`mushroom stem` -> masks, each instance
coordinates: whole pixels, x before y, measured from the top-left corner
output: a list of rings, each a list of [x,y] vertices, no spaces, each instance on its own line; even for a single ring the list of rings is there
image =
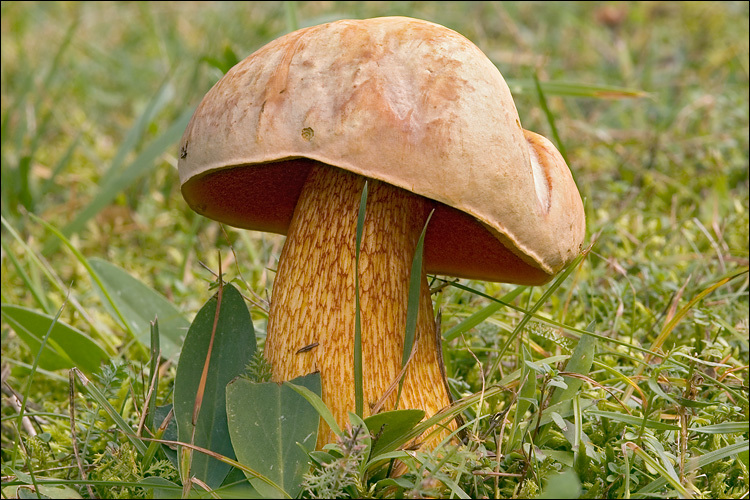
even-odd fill
[[[278,266],[269,315],[265,353],[273,368],[273,379],[279,382],[319,370],[322,381],[322,398],[341,427],[348,423],[348,412],[355,410],[354,368],[353,363],[355,320],[355,254],[357,217],[364,178],[327,165],[316,164],[309,173],[295,210]],[[360,299],[364,416],[368,416],[401,371],[408,298],[409,279],[414,252],[429,210],[429,200],[382,182],[371,180],[368,186],[367,209],[360,252]],[[425,410],[428,416],[451,403],[444,379],[429,289],[423,268],[416,336],[417,350],[407,368],[398,408],[416,408]],[[334,435],[322,420],[317,447],[333,441]],[[385,398],[382,410],[395,409],[397,390]]]

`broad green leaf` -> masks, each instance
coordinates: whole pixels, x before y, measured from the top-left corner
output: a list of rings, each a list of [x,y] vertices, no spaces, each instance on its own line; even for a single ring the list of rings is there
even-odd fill
[[[548,478],[542,492],[537,498],[544,499],[556,499],[579,498],[582,490],[580,480],[573,469],[568,469],[561,473],[555,474]]]
[[[158,317],[159,324],[161,355],[166,359],[176,360],[180,352],[184,338],[190,323],[174,305],[162,295],[131,275],[123,269],[102,259],[96,258],[89,258],[89,264],[98,276],[103,286],[107,289],[109,296],[132,331],[136,333],[138,340],[145,346],[150,345],[151,322]],[[102,302],[109,308],[109,301],[103,298]]]
[[[219,293],[213,296],[197,314],[187,334],[177,368],[174,392],[174,408],[178,431],[179,441],[206,448],[225,456],[235,459],[227,423],[225,387],[230,381],[244,372],[245,368],[252,358],[256,348],[256,342],[252,323],[248,309],[240,293],[232,285],[226,284],[223,289],[220,311],[213,339],[203,393],[199,391],[213,332]],[[230,469],[229,465],[200,453],[193,453],[191,473],[213,488],[220,486]],[[200,409],[194,426],[193,421],[197,398],[200,399]]]
[[[266,484],[250,478],[253,485],[259,492],[272,498],[289,495],[294,498],[300,493],[304,473],[309,470],[309,457],[303,449],[311,450],[315,446],[320,418],[315,408],[311,405],[296,391],[289,386],[271,382],[259,383],[243,378],[237,378],[226,387],[228,417],[230,434],[239,462],[250,467],[283,488],[284,492],[274,491]],[[304,387],[318,395],[322,392],[319,372],[293,379],[292,383]]]
[[[416,409],[404,409],[384,412],[373,415],[364,419],[365,424],[373,437],[373,443],[370,456],[375,457],[383,453],[394,450],[408,441],[406,437],[411,430],[424,418],[425,411]]]
[[[109,358],[107,352],[84,333],[58,320],[52,328],[52,331],[39,359],[39,367],[48,370],[56,370],[77,367],[86,373],[90,375],[98,370],[101,362]],[[3,317],[18,335],[28,346],[33,354],[39,351],[43,339],[55,319],[45,314],[23,307],[3,304],[1,310]]]
[[[38,484],[38,492],[32,484],[27,485],[19,485],[9,486],[2,489],[3,498],[30,498],[34,499],[38,498],[61,499],[79,499],[83,497],[73,488],[67,485],[54,485]]]

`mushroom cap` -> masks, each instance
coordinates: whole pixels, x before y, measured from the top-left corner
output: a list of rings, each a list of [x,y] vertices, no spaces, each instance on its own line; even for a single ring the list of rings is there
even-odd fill
[[[586,229],[582,202],[568,167],[553,145],[542,137],[522,129],[509,88],[493,63],[467,38],[441,25],[405,17],[385,17],[362,20],[344,20],[301,29],[272,41],[233,67],[206,95],[195,112],[181,140],[178,167],[184,197],[196,212],[231,225],[286,234],[303,182],[312,163],[319,162],[394,185],[434,201],[435,211],[426,235],[424,261],[427,272],[479,279],[530,284],[543,284],[579,254]]]

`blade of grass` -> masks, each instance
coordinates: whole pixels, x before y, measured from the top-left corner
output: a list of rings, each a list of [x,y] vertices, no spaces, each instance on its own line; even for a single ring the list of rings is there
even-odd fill
[[[292,0],[284,1],[284,8],[287,31],[288,32],[296,31],[299,28],[297,12],[297,2]]]
[[[678,478],[673,476],[657,461],[636,444],[632,442],[626,442],[625,445],[629,448],[653,469],[657,471],[661,477],[660,479],[669,484],[684,498],[693,498],[693,495],[680,483]]]
[[[505,353],[510,345],[514,342],[516,338],[538,310],[566,279],[583,260],[587,253],[587,251],[575,259],[555,280],[542,295],[538,301],[527,311],[522,319],[508,338],[506,342],[500,350],[496,358],[487,374],[487,379],[490,380],[496,371]]]
[[[443,336],[443,341],[449,341],[468,331],[481,323],[504,306],[508,306],[508,304],[529,287],[519,285],[501,298],[496,300],[482,309],[473,314],[457,325],[448,330]]]
[[[158,114],[174,97],[174,89],[168,79],[165,78],[159,88],[136,121],[127,133],[110,165],[102,176],[103,179],[107,179],[120,170],[127,155],[132,152],[136,148],[147,128]]]
[[[419,308],[421,286],[422,284],[422,262],[424,242],[427,228],[434,211],[434,208],[428,216],[418,241],[412,263],[408,295],[406,323],[402,358],[402,368],[404,368],[409,361],[415,341]],[[394,409],[397,409],[399,403],[405,377],[401,376],[399,383],[398,390]]]
[[[362,419],[364,406],[363,401],[363,379],[361,325],[360,291],[359,286],[359,267],[361,243],[366,213],[366,207],[368,192],[368,184],[365,180],[361,197],[357,221],[356,236],[355,261],[355,329],[353,366],[354,372],[355,396],[355,413]]]
[[[150,378],[146,404],[145,403],[144,415],[139,426],[139,435],[144,425],[149,429],[153,429],[153,419],[156,408],[156,402],[158,393],[159,377],[160,342],[159,333],[158,316],[150,324],[150,337],[151,355],[149,365],[149,370]]]
[[[686,465],[686,470],[693,471],[742,452],[747,452],[750,441],[746,439],[742,441],[728,445],[720,449],[698,456],[691,458]],[[667,484],[668,480],[664,477],[661,477],[643,487],[637,494],[649,497]]]
[[[651,94],[642,90],[623,87],[582,83],[575,82],[553,81],[540,81],[539,85],[545,94],[549,96],[572,97],[602,99],[614,99],[643,98],[650,97]],[[533,80],[522,80],[508,79],[507,82],[513,94],[537,93],[537,83]]]
[[[596,338],[588,334],[581,337],[574,351],[565,367],[565,371],[585,375],[589,375],[594,358],[595,350],[597,342]],[[554,404],[564,400],[570,400],[577,393],[583,382],[580,378],[563,377],[568,387],[565,389],[556,388],[549,403]],[[586,332],[593,332],[596,323],[592,322],[586,328]]]
[[[304,386],[293,384],[287,381],[283,383],[297,392],[309,402],[316,410],[328,425],[333,432],[338,436],[342,436],[342,431],[328,408],[319,396]]]
[[[552,134],[558,149],[566,164],[569,164],[566,150],[564,144],[561,140],[557,129],[554,114],[550,111],[545,94],[540,83],[537,73],[534,72],[533,77],[535,88],[540,104],[550,126]],[[571,169],[571,173],[575,182],[575,171]]]
[[[587,414],[611,420],[628,424],[637,427],[643,425],[648,428],[661,431],[679,431],[680,427],[675,425],[648,419],[644,420],[643,418],[616,412],[604,411],[593,408],[586,410]]]
[[[0,243],[6,255],[10,258],[11,262],[17,273],[24,283],[26,290],[28,290],[39,306],[46,314],[50,314],[50,306],[44,294],[32,281],[19,262],[14,253],[7,245],[5,239],[1,239]]]
[[[112,406],[104,395],[81,371],[76,368],[71,368],[81,383],[86,393],[96,401],[127,437],[141,455],[146,455],[147,448],[141,439],[137,437],[135,433],[125,421],[116,409]]]
[[[60,173],[67,167],[71,160],[76,149],[79,144],[82,133],[80,131],[71,142],[68,148],[55,165],[49,178],[45,180],[44,184],[40,187],[39,191],[43,194],[48,192],[55,182],[55,180]]]
[[[515,449],[523,441],[523,437],[528,429],[528,425],[522,428],[522,423],[527,422],[524,416],[532,403],[536,404],[535,396],[537,384],[536,373],[526,362],[522,366],[522,383],[518,389],[518,393],[512,426],[509,431],[510,439],[506,442],[505,453],[506,455]],[[531,356],[526,347],[526,345],[522,345],[522,353],[524,361],[531,361]]]

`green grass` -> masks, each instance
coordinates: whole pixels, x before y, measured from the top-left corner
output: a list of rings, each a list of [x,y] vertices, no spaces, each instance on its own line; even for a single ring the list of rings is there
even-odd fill
[[[441,23],[467,36],[493,60],[511,86],[523,125],[556,141],[568,160],[585,203],[589,251],[563,280],[535,289],[461,280],[432,295],[442,315],[446,369],[456,396],[471,396],[461,413],[472,438],[451,453],[403,455],[406,472],[400,479],[385,479],[363,462],[355,437],[345,437],[330,453],[341,460],[337,478],[349,477],[345,494],[381,497],[406,495],[530,497],[567,493],[592,497],[748,497],[748,122],[748,4],[741,2],[568,3],[404,2],[93,3],[2,2],[1,208],[2,212],[1,303],[32,309],[54,321],[77,329],[112,358],[90,381],[98,399],[78,383],[74,395],[75,438],[71,431],[67,366],[75,361],[45,328],[33,349],[2,319],[3,406],[1,443],[3,495],[12,496],[11,488],[54,480],[64,495],[127,497],[147,494],[138,484],[143,478],[179,484],[180,475],[161,450],[147,461],[139,447],[149,445],[124,432],[138,427],[144,406],[153,405],[149,349],[135,342],[134,322],[115,292],[139,293],[123,281],[97,284],[87,267],[91,258],[112,262],[166,297],[189,322],[213,293],[214,275],[221,251],[225,281],[233,280],[247,298],[261,346],[265,334],[266,308],[283,237],[222,227],[193,213],[181,197],[176,169],[178,140],[186,120],[205,93],[231,65],[290,29],[343,18],[407,15]],[[163,360],[155,400],[158,407],[171,402],[176,366]],[[588,331],[581,344],[594,353],[590,365],[570,358]],[[306,483],[332,486],[320,464]],[[10,394],[15,394],[29,419],[20,419]],[[47,225],[61,232],[68,246]]]

